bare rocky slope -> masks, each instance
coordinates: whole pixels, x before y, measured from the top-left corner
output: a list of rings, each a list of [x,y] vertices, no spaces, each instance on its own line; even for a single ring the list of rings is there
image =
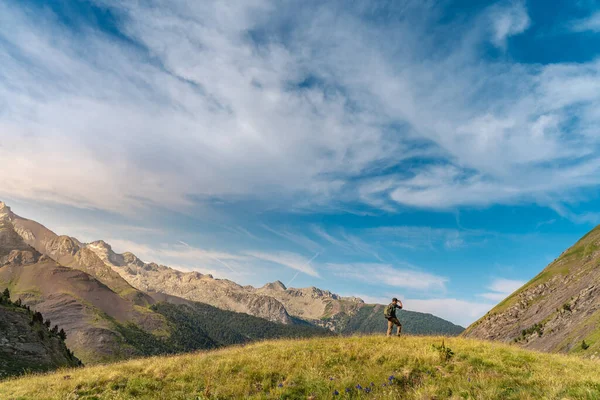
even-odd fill
[[[366,305],[362,299],[354,297],[343,297],[329,291],[314,287],[304,288],[287,288],[279,280],[259,288],[244,286],[225,279],[215,279],[211,276],[195,272],[182,272],[156,263],[145,263],[131,253],[116,254],[109,244],[101,240],[87,244],[87,248],[95,252],[106,264],[137,289],[150,293],[161,293],[207,304],[226,310],[241,312],[276,322],[287,324],[298,324],[307,323],[326,328],[334,332],[344,334],[384,332],[386,324],[382,317],[383,309],[374,305]],[[429,314],[413,312],[404,315],[408,320],[406,332],[416,334],[435,334],[456,335],[462,332],[463,328]],[[368,323],[360,320],[367,317]]]
[[[40,225],[16,216],[4,203],[0,202],[0,288],[8,287],[14,299],[20,299],[67,332],[67,344],[84,363],[126,358],[138,354],[118,330],[123,325],[134,324],[143,331],[160,335],[169,335],[169,327],[164,317],[138,305],[139,302],[153,301],[151,297],[136,290],[120,278],[119,288],[126,288],[119,294],[107,286],[117,281],[93,270],[99,278],[87,272],[82,260],[80,246],[76,240],[68,240],[64,237],[58,237]],[[23,235],[31,243],[48,254],[43,254],[24,241]],[[60,264],[57,260],[69,260],[70,268]],[[23,228],[22,220],[30,226]]]
[[[197,272],[182,272],[165,266],[152,263],[145,263],[131,253],[118,254],[113,251],[110,245],[103,241],[97,241],[87,245],[87,249],[93,251],[112,270],[133,286],[145,292],[159,292],[211,305],[225,310],[245,313],[272,321],[287,324],[294,323],[283,304],[272,297],[263,295],[226,279],[215,279],[210,275],[201,274]]]
[[[49,329],[39,321],[34,321],[32,312],[24,308],[3,302],[0,306],[0,379],[26,372],[37,372],[46,371],[62,367],[74,367],[81,363],[69,350],[60,336]]]
[[[329,331],[310,326],[292,328],[266,321],[260,318],[243,318],[249,315],[230,313],[216,309],[196,315],[191,319],[177,319],[166,313],[169,308],[162,303],[168,303],[201,309],[202,305],[194,305],[181,298],[164,295],[157,301],[151,295],[135,288],[92,250],[95,246],[82,243],[75,238],[57,235],[40,224],[14,214],[8,206],[0,201],[0,291],[8,288],[14,300],[18,299],[24,304],[41,313],[67,332],[67,344],[84,363],[90,364],[147,355],[173,353],[209,348],[229,342],[223,340],[215,342],[200,329],[196,330],[190,327],[216,323],[231,334],[234,324],[243,320],[250,326],[236,329],[237,337],[229,341],[236,343],[279,335],[284,337],[324,335]],[[260,295],[249,295],[248,308],[260,314],[271,308],[285,322],[295,322],[276,299]],[[243,303],[245,298],[234,293],[229,301]]]
[[[159,292],[212,305],[219,308],[232,311],[242,312],[272,321],[286,324],[297,323],[299,319],[327,328],[333,331],[340,332],[348,318],[356,313],[365,303],[360,299],[352,297],[342,297],[331,292],[313,287],[299,289],[287,288],[279,281],[257,288],[250,286],[242,286],[227,279],[215,279],[211,275],[194,272],[182,272],[163,265],[144,262],[131,253],[116,254],[105,241],[97,241],[87,245],[87,248],[93,251],[109,266],[134,287],[146,292]]]
[[[472,338],[496,340],[515,343],[526,348],[553,352],[578,353],[596,358],[600,355],[600,226],[586,235],[573,246],[564,252],[533,279],[502,302],[466,330],[464,336]]]

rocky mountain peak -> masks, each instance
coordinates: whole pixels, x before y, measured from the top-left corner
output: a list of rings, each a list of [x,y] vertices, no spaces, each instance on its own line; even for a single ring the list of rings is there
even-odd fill
[[[278,280],[276,281],[265,285],[260,289],[272,290],[283,291],[287,290],[286,286],[280,281]]]
[[[4,203],[5,202],[0,201],[0,220],[6,219],[12,214],[11,209],[11,208]]]
[[[88,245],[97,247],[102,248],[108,251],[112,251],[112,249],[111,245],[107,243],[103,240],[98,240],[93,242],[92,242]]]

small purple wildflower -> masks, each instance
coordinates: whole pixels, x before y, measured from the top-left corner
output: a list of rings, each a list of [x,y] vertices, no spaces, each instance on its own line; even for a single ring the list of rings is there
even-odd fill
[[[334,390],[333,394],[334,396],[338,396],[339,394],[340,393],[336,390]]]
[[[370,386],[374,387],[372,386],[375,386],[375,384],[376,383],[372,382],[371,381]]]
[[[283,383],[279,383],[278,386],[280,388],[284,386]]]
[[[332,377],[330,377],[329,380],[332,381],[335,379]]]
[[[369,387],[365,388],[365,392],[368,393],[372,392],[371,391],[371,389],[372,388]]]
[[[346,393],[350,393],[352,389],[350,388],[346,388],[345,391]]]
[[[384,383],[383,382],[382,387],[386,387],[387,385],[388,384]]]
[[[358,390],[362,390],[363,389],[361,385],[359,384],[357,384],[356,387]]]
[[[395,378],[394,374],[393,376],[392,374],[388,379],[389,381],[393,381]]]

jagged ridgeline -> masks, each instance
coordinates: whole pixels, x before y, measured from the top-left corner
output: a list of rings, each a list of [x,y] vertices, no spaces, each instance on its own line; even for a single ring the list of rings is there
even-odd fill
[[[72,237],[56,234],[39,223],[18,216],[0,201],[0,288],[9,288],[13,296],[60,326],[66,333],[66,344],[85,365],[147,355],[166,354],[244,343],[254,340],[288,337],[309,337],[320,335],[384,332],[385,320],[376,306],[367,305],[359,298],[342,296],[317,288],[287,288],[279,281],[257,288],[195,272],[183,272],[162,265],[144,262],[131,253],[118,254],[104,241],[84,243]],[[406,333],[429,333],[449,335],[457,334],[461,328],[427,314],[405,314]]]
[[[546,267],[541,273],[498,305],[482,318],[469,327],[465,333],[466,337],[497,340],[514,343],[527,348],[546,351],[575,353],[592,358],[598,358],[600,354],[600,227],[596,227]]]
[[[256,317],[213,309],[209,318],[218,321],[224,321],[219,327],[235,334],[233,338],[214,337],[214,330],[200,329],[199,314],[191,321],[192,312],[186,310],[190,307],[196,307],[194,303],[184,299],[165,295],[158,299],[134,287],[124,279],[83,243],[74,238],[58,235],[36,222],[22,218],[12,212],[4,203],[0,203],[0,289],[9,288],[14,298],[20,298],[23,304],[42,313],[44,317],[59,325],[66,333],[66,343],[85,364],[106,362],[140,356],[158,354],[169,354],[185,351],[213,348],[224,345],[271,337],[328,335],[329,331],[314,326],[297,330]],[[190,316],[187,320],[172,318],[166,305],[161,307],[160,302],[173,302],[182,308],[183,315]],[[246,330],[234,328],[240,318],[248,326]],[[205,325],[210,324],[208,320],[201,323]]]
[[[29,372],[41,372],[55,369],[61,367],[73,367],[82,365],[80,360],[75,357],[65,344],[66,334],[64,330],[55,325],[49,320],[45,320],[41,313],[33,311],[19,300],[11,301],[9,289],[6,289],[0,293],[0,379]]]

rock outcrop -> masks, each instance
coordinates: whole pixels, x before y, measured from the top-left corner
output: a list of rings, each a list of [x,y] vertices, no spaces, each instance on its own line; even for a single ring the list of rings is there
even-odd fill
[[[62,367],[74,367],[80,365],[80,361],[74,357],[58,334],[52,332],[39,322],[32,322],[32,313],[23,308],[5,304],[0,304],[0,379],[10,376],[21,374],[28,371],[33,372],[46,371]]]

